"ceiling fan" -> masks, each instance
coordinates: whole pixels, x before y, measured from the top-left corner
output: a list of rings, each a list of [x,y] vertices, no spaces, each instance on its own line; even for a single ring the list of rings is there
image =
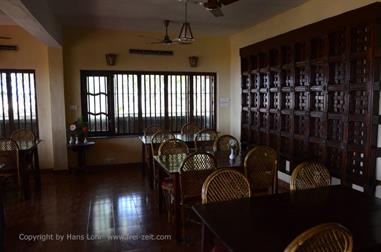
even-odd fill
[[[168,34],[168,28],[170,24],[171,21],[169,20],[164,20],[165,34],[163,39],[157,41],[151,42],[151,44],[155,44],[170,45],[176,44],[179,43],[175,40],[170,39],[169,35]]]
[[[216,17],[219,17],[224,16],[224,15],[221,9],[222,7],[222,5],[229,5],[235,2],[240,1],[238,0],[195,0],[179,0],[180,2],[184,2],[184,1],[193,3],[198,4],[204,7],[211,13]]]
[[[216,17],[219,17],[224,16],[224,15],[221,9],[222,7],[222,5],[228,5],[238,1],[239,0],[208,0],[208,1],[203,3],[203,6]]]

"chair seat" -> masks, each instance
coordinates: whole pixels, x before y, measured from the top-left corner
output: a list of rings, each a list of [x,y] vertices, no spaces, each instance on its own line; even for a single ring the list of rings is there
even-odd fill
[[[166,178],[162,180],[161,186],[162,190],[171,191],[173,190],[173,182],[171,178]]]

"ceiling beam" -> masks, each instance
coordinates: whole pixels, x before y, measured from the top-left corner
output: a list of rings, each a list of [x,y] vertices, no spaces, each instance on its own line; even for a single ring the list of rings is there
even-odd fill
[[[61,47],[62,43],[62,29],[60,25],[44,0],[0,0],[0,9],[17,24],[37,38],[45,44],[50,47]]]

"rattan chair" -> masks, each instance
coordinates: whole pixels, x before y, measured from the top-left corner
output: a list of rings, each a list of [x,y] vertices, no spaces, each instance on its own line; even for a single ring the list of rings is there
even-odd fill
[[[201,195],[202,197],[202,204],[205,204],[213,202],[226,201],[244,198],[249,198],[251,195],[251,191],[249,182],[243,174],[237,171],[230,169],[219,169],[208,176],[204,182]]]
[[[175,136],[171,133],[167,131],[162,130],[158,130],[155,134],[152,135],[151,142],[151,147],[152,163],[153,183],[153,187],[156,188],[157,188],[158,184],[157,185],[158,179],[158,173],[153,156],[158,155],[158,151],[161,144],[162,143],[167,140],[170,139],[175,139]]]
[[[21,146],[27,142],[36,142],[37,138],[33,131],[29,129],[18,129],[14,131],[13,131],[11,135],[11,139],[17,142],[20,148]],[[33,152],[29,152],[24,154],[26,155],[23,157],[26,164],[29,169],[34,169],[34,154]]]
[[[2,180],[2,184],[5,185],[6,180],[11,177],[15,177],[17,181],[18,186],[20,186],[21,182],[20,172],[19,165],[20,165],[19,158],[19,149],[18,145],[14,140],[7,138],[0,138],[0,164],[4,164],[4,167],[0,169],[0,177]]]
[[[185,159],[180,168],[180,177],[181,201],[182,203],[189,199],[194,199],[196,198],[201,199],[201,191],[204,181],[209,174],[217,167],[217,163],[215,158],[212,154],[204,152],[197,152],[191,154]]]
[[[219,136],[215,139],[213,147],[214,151],[223,151],[227,152],[231,150],[231,145],[233,142],[235,149],[236,153],[239,153],[240,149],[240,145],[238,140],[234,137],[230,135],[223,135]]]
[[[201,130],[200,127],[193,123],[187,123],[183,125],[181,129],[181,134],[186,135],[193,135],[200,131]]]
[[[300,164],[296,167],[292,173],[290,183],[290,190],[292,191],[296,190],[309,189],[327,186],[329,186],[331,182],[330,174],[327,168],[323,165],[319,163],[313,162],[305,162]]]
[[[283,252],[301,252],[305,251],[312,252],[351,252],[353,249],[353,239],[351,234],[349,230],[341,225],[337,223],[324,223],[311,228],[301,234],[292,241]]]
[[[160,146],[158,151],[158,155],[182,154],[185,153],[185,154],[189,154],[189,149],[186,143],[181,140],[177,139],[170,139],[163,141]],[[168,214],[168,221],[170,222],[172,218],[173,207],[173,197],[174,199],[173,190],[173,183],[171,178],[165,178],[162,182],[160,186],[161,186],[163,192],[166,205]]]
[[[189,153],[189,149],[187,145],[184,141],[177,139],[168,139],[161,143],[158,150],[158,155],[162,155],[177,154],[185,153],[187,154]]]
[[[144,132],[144,136],[151,136],[157,132],[163,129],[159,128],[161,127],[153,126],[149,126],[145,128],[143,134]]]
[[[194,138],[194,144],[197,152],[198,151],[213,151],[213,146],[214,142],[218,135],[216,131],[212,129],[203,129],[196,133],[195,137]]]
[[[217,165],[216,159],[212,154],[205,152],[196,152],[189,155],[183,162],[180,168],[179,180],[180,188],[180,201],[182,217],[181,222],[182,220],[183,234],[185,230],[185,211],[190,209],[190,207],[192,204],[201,202],[201,194],[202,186],[206,178],[216,169]],[[194,222],[191,218],[187,218]]]
[[[37,138],[33,131],[29,129],[20,129],[13,131],[11,134],[11,139],[12,139],[17,142],[28,141],[36,141]]]
[[[244,163],[244,173],[250,183],[252,192],[253,195],[272,194],[277,193],[277,154],[275,150],[267,146],[257,146],[248,152],[245,158]]]

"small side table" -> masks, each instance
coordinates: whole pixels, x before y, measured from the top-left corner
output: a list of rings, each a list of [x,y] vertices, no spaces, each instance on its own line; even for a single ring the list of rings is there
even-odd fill
[[[86,171],[87,167],[86,162],[86,150],[90,148],[91,146],[95,145],[95,142],[91,141],[89,141],[85,143],[73,144],[67,144],[68,148],[74,152],[77,152],[77,156],[78,168],[79,171]]]

